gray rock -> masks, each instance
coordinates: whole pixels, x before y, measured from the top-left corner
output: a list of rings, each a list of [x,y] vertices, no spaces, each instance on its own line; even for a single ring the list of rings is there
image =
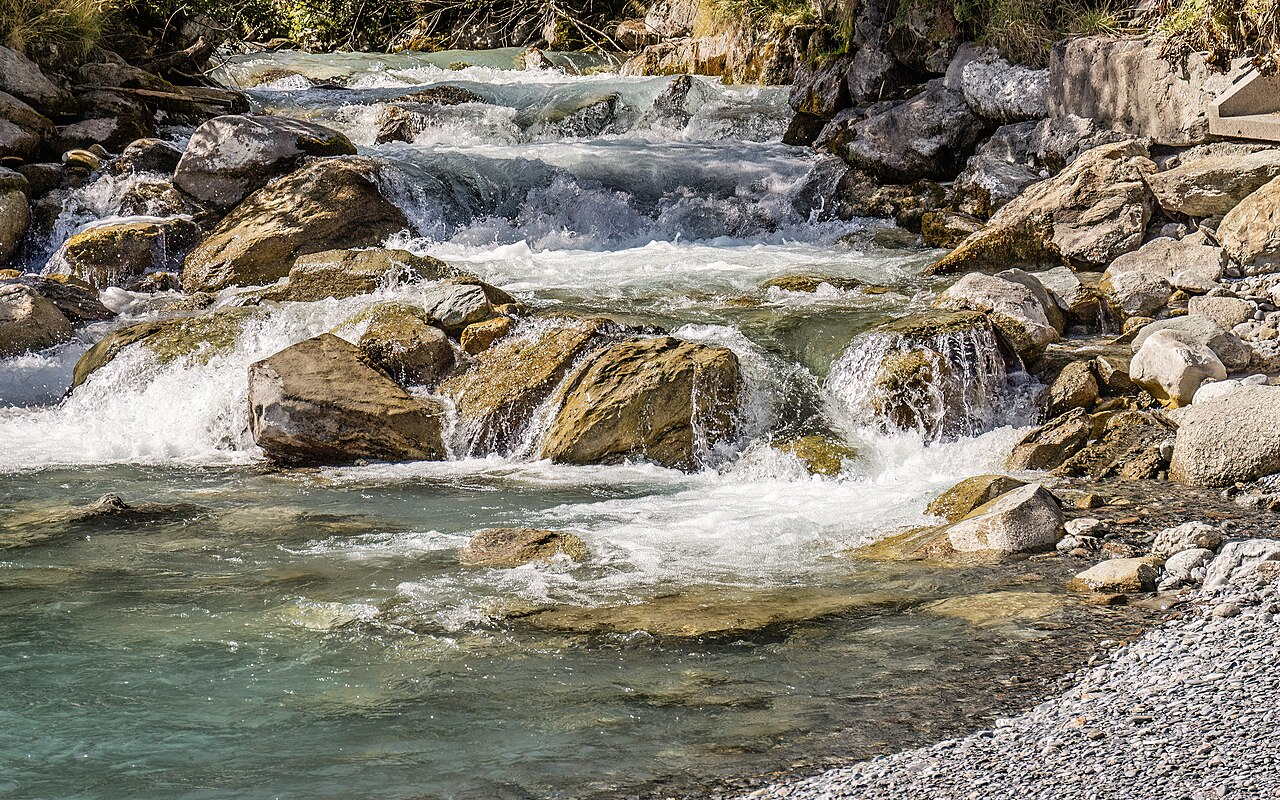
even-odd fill
[[[962,553],[983,552],[1018,553],[1023,552],[1039,552],[1052,550],[1064,532],[1064,517],[1054,496],[1038,484],[1028,484],[1005,493],[974,510],[969,516],[947,527],[947,540],[951,547]]]
[[[1089,591],[1109,594],[1153,591],[1159,574],[1156,568],[1144,558],[1113,558],[1099,563],[1075,576],[1067,585],[1074,591]]]
[[[700,4],[695,0],[659,0],[650,6],[644,20],[646,27],[664,38],[675,38],[689,35]]]
[[[1254,308],[1247,302],[1238,298],[1222,297],[1206,297],[1191,297],[1188,302],[1188,313],[1210,319],[1225,330],[1229,331],[1237,325],[1253,319]]]
[[[174,184],[183,191],[216,208],[227,209],[237,204],[255,190],[265,185],[273,178],[292,172],[308,156],[352,155],[357,151],[345,135],[317,124],[284,117],[261,115],[227,115],[207,121],[196,129],[174,173]]]
[[[148,173],[169,176],[173,175],[183,155],[183,151],[169,143],[159,139],[147,138],[131,142],[111,165],[112,172],[119,174],[133,174]]]
[[[23,101],[5,92],[0,91],[0,157],[11,157],[29,161],[36,159],[46,143],[55,134],[55,126],[50,120]]]
[[[30,224],[30,205],[27,193],[28,181],[18,173],[0,166],[0,264],[7,262],[16,255]]]
[[[365,362],[359,349],[329,333],[290,347],[249,367],[250,429],[256,442],[273,461],[289,464],[344,464],[366,459],[393,461],[443,459],[446,452],[441,436],[441,410],[414,397]]]
[[[1181,582],[1190,583],[1202,583],[1206,574],[1206,568],[1214,558],[1214,552],[1209,549],[1195,547],[1181,550],[1167,558],[1164,565],[1165,574]]]
[[[1133,381],[1159,399],[1178,406],[1190,404],[1197,389],[1207,380],[1223,380],[1226,376],[1226,369],[1213,351],[1190,335],[1174,330],[1163,330],[1150,335],[1136,351],[1130,365],[1130,376]]]
[[[1280,147],[1239,154],[1226,155],[1185,161],[1174,168],[1151,175],[1149,184],[1159,204],[1165,211],[1197,218],[1223,217],[1246,197],[1280,175]]]
[[[70,322],[53,302],[37,294],[27,286],[19,284],[0,285],[0,357],[7,357],[44,349],[69,340],[72,333]]]
[[[1052,324],[1043,298],[1023,283],[996,276],[971,273],[963,277],[940,295],[933,303],[935,307],[952,311],[978,311],[988,316],[997,331],[1013,350],[1026,359],[1034,358],[1050,343],[1060,340],[1060,331]]]
[[[1255,571],[1258,565],[1270,561],[1280,561],[1280,540],[1262,539],[1247,540],[1227,543],[1209,565],[1204,582],[1204,589],[1218,589],[1239,584],[1250,577]]]
[[[1246,197],[1226,215],[1217,229],[1217,234],[1229,258],[1246,275],[1266,274],[1280,270],[1280,178],[1276,178]]]
[[[1254,479],[1280,471],[1280,386],[1243,385],[1228,393],[1203,403],[1197,403],[1179,413],[1179,423],[1170,470],[1171,479],[1199,486],[1223,486]]]
[[[1250,347],[1233,334],[1206,317],[1192,314],[1153,322],[1146,325],[1137,333],[1133,340],[1135,350],[1142,347],[1151,336],[1161,331],[1175,331],[1206,347],[1214,353],[1228,371],[1233,372],[1245,369],[1250,362],[1251,352]]]
[[[1166,308],[1174,290],[1166,279],[1158,275],[1141,271],[1124,271],[1105,275],[1099,285],[1099,292],[1114,316],[1122,320],[1137,317],[1152,317]]]
[[[969,61],[961,70],[960,84],[965,101],[983,118],[1005,124],[1028,120],[1038,120],[1048,116],[1048,71],[1010,64],[996,54],[990,54]]]
[[[43,108],[57,108],[65,105],[69,99],[68,95],[45,76],[40,67],[21,53],[8,47],[0,46],[0,90],[19,98],[24,101]]]
[[[1220,547],[1223,541],[1222,532],[1213,526],[1201,522],[1191,521],[1180,525],[1164,529],[1157,534],[1152,547],[1152,553],[1158,557],[1167,559],[1183,551],[1201,549],[1212,551]]]
[[[1104,273],[1109,276],[1125,272],[1142,272],[1159,276],[1172,283],[1175,276],[1184,281],[1192,277],[1200,278],[1209,283],[1214,283],[1222,276],[1225,258],[1222,248],[1211,246],[1191,238],[1179,240],[1163,237],[1159,237],[1148,242],[1135,251],[1118,256]]]
[[[421,299],[425,312],[446,330],[459,331],[468,325],[482,321],[493,316],[494,312],[483,288],[478,284],[456,283],[446,281],[426,288]]]

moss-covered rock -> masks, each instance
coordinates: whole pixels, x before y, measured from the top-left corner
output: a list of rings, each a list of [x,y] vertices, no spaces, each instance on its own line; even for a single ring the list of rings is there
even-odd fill
[[[419,256],[404,250],[376,247],[367,249],[336,249],[307,254],[297,258],[290,267],[287,282],[270,288],[261,294],[264,299],[283,301],[316,301],[328,298],[341,298],[370,293],[389,284],[439,280],[461,274],[458,270],[435,258]]]
[[[95,226],[69,237],[54,257],[72,275],[97,288],[116,286],[134,288],[140,278],[148,272],[171,269],[180,264],[184,255],[194,245],[200,234],[199,227],[187,219],[176,218],[162,221],[130,222]]]
[[[978,507],[1013,489],[1023,486],[1025,482],[1007,476],[990,474],[975,476],[961,481],[931,502],[926,511],[930,515],[942,517],[950,522],[958,521],[974,511]]]
[[[126,348],[139,342],[164,365],[188,357],[198,363],[206,363],[217,354],[226,352],[233,348],[253,310],[248,308],[226,308],[214,312],[200,315],[137,323],[111,331],[84,354],[77,363],[73,376],[72,389],[78,387],[94,372],[104,366],[116,357]]]
[[[829,285],[836,289],[843,290],[855,289],[863,285],[862,281],[854,278],[803,274],[789,274],[766,280],[760,287],[765,290],[774,288],[784,291],[803,293],[814,293],[824,284]]]
[[[774,445],[778,450],[793,455],[810,474],[831,477],[838,476],[843,469],[844,462],[857,458],[857,450],[829,436],[820,434],[811,434]]]

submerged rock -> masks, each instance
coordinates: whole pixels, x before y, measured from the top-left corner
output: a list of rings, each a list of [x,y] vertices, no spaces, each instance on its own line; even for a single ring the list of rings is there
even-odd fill
[[[70,237],[53,257],[54,263],[62,263],[69,273],[97,288],[116,286],[137,288],[139,279],[149,272],[169,270],[180,265],[185,254],[194,245],[200,234],[200,227],[186,219],[176,218],[167,220],[128,222],[94,226]]]
[[[1198,486],[1228,486],[1237,482],[1246,482],[1280,471],[1280,386],[1245,385],[1205,402],[1195,404],[1178,412],[1178,427],[1170,468],[1170,479]]]
[[[615,463],[632,458],[643,458],[665,466],[686,469],[697,467],[705,456],[732,437],[742,383],[737,356],[730,350],[665,337],[618,342],[595,354],[567,379],[556,400],[557,410],[544,439],[541,455],[552,460],[573,463]]]
[[[174,172],[174,185],[203,202],[220,209],[231,208],[272,179],[292,172],[309,156],[355,155],[357,149],[343,134],[320,125],[287,117],[266,115],[227,115],[208,120],[196,129]]]
[[[1056,176],[1029,186],[1020,196],[998,211],[986,226],[929,268],[932,274],[964,273],[979,269],[1061,263],[1080,269],[1105,267],[1122,254],[1139,247],[1152,213],[1153,201],[1144,179],[1157,170],[1145,147],[1135,140],[1103,145],[1083,153]]]
[[[979,475],[964,480],[949,489],[930,503],[926,510],[928,514],[942,517],[950,522],[955,522],[967,516],[977,508],[1012,490],[1026,485],[1024,481],[1002,475]]]
[[[837,476],[842,472],[845,461],[852,460],[857,457],[857,451],[832,437],[819,434],[812,434],[774,445],[777,449],[795,457],[810,474],[831,477]]]
[[[224,218],[186,258],[183,285],[187,292],[214,291],[234,285],[262,285],[286,276],[297,257],[335,248],[349,248],[380,244],[388,236],[409,226],[403,212],[380,193],[374,177],[380,163],[372,159],[355,157],[323,160],[311,164],[257,191]]]
[[[249,420],[254,440],[273,461],[286,464],[346,464],[366,459],[391,461],[443,459],[446,452],[441,436],[441,411],[408,394],[399,386],[363,361],[361,350],[329,333],[292,346],[249,367]]]
[[[588,550],[584,542],[576,535],[547,530],[528,528],[494,528],[481,531],[472,538],[459,554],[459,559],[465,566],[482,567],[515,567],[535,561],[543,561],[562,555],[574,561],[582,562],[588,557]]]
[[[72,333],[70,322],[54,303],[22,284],[0,285],[0,357],[8,357],[45,349],[70,340]]]
[[[93,373],[118,356],[125,348],[140,342],[164,365],[186,357],[204,364],[215,355],[230,350],[236,343],[253,311],[247,308],[224,308],[214,312],[132,324],[109,332],[80,358],[74,371],[72,388],[78,387]]]

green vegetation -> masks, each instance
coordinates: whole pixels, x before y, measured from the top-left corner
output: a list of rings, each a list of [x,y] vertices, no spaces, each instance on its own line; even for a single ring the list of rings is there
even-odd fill
[[[1157,29],[1167,37],[1169,54],[1178,55],[1195,50],[1207,51],[1211,64],[1225,70],[1233,57],[1250,56],[1260,69],[1270,74],[1280,70],[1280,4],[1273,0],[1181,0],[1157,22]]]

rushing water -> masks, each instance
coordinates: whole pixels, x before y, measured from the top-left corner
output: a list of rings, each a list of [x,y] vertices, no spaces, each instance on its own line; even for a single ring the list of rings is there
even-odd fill
[[[750,382],[743,437],[732,452],[691,475],[642,464],[590,469],[487,454],[438,462],[279,473],[265,466],[245,427],[247,365],[325,330],[354,338],[349,319],[386,296],[411,300],[422,287],[392,286],[371,297],[253,307],[233,346],[166,364],[133,347],[64,399],[76,358],[111,326],[157,313],[165,298],[107,291],[122,320],[88,327],[59,349],[0,362],[0,748],[0,796],[43,798],[580,797],[643,794],[647,785],[678,793],[712,779],[869,754],[982,718],[1019,673],[1055,674],[1104,611],[1070,604],[1050,567],[897,567],[849,558],[849,549],[926,521],[926,501],[960,478],[997,467],[1028,417],[989,342],[936,342],[966,367],[963,423],[940,432],[889,428],[868,417],[864,363],[893,344],[864,330],[926,304],[935,288],[919,275],[928,253],[888,247],[883,223],[830,220],[825,202],[841,172],[838,162],[778,143],[786,120],[785,90],[727,87],[698,79],[672,114],[668,78],[622,79],[588,57],[553,56],[570,71],[512,69],[512,51],[411,56],[279,54],[234,60],[219,73],[269,111],[325,121],[390,163],[382,181],[416,226],[389,242],[466,268],[539,309],[601,313],[735,349]],[[553,562],[506,570],[460,568],[455,553],[477,529],[529,525],[577,533],[592,550],[586,564]],[[484,101],[434,109],[412,143],[374,144],[386,105],[407,91],[444,83],[469,89]],[[34,270],[77,227],[120,215],[129,183],[104,176],[71,196],[49,240],[31,249]],[[837,477],[814,477],[770,441],[816,430],[832,432],[858,451]],[[794,272],[855,279],[868,287],[800,293],[760,288],[764,280]],[[73,510],[108,492],[157,506],[149,516],[77,519]],[[726,609],[763,620],[718,633]],[[543,625],[543,609],[563,609],[580,624]],[[609,97],[607,120],[575,112]],[[701,637],[671,635],[681,625],[704,626]],[[637,604],[643,623],[619,614],[620,604]]]

